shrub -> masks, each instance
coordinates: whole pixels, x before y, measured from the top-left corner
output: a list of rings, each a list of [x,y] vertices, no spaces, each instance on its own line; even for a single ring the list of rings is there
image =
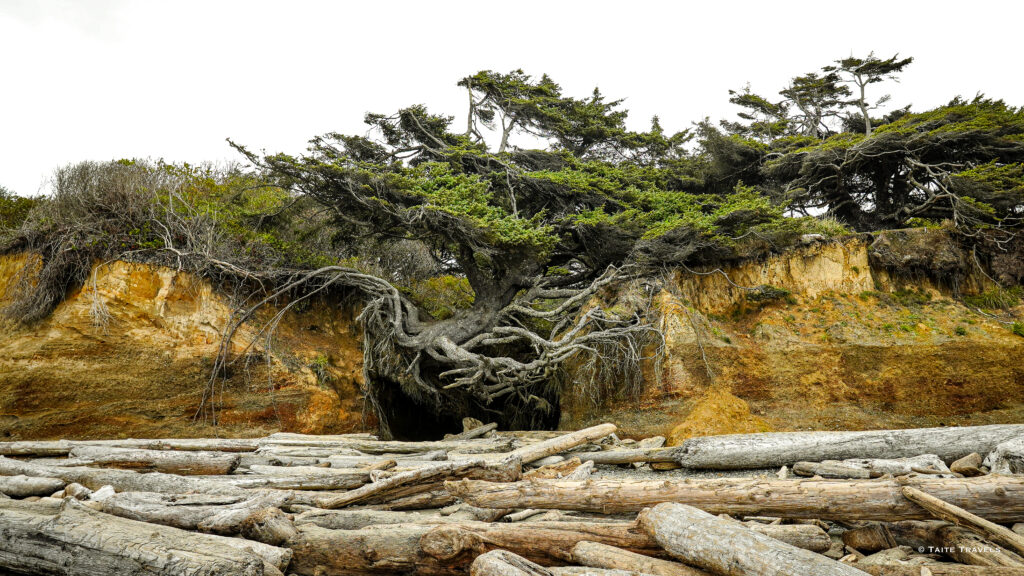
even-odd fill
[[[963,298],[964,303],[977,308],[994,310],[997,309],[1008,309],[1019,305],[1022,294],[1022,288],[1018,286],[1008,289],[998,287],[990,289],[975,295],[965,295]]]
[[[31,198],[18,196],[0,185],[0,238],[7,231],[13,230],[19,227],[26,218],[32,208],[40,200],[37,198]]]

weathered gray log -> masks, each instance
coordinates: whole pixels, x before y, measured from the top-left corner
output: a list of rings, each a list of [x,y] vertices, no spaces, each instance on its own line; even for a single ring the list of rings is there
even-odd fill
[[[222,485],[245,489],[260,488],[282,490],[312,490],[316,491],[331,490],[349,490],[361,487],[370,481],[369,472],[354,474],[326,474],[314,473],[271,475],[262,475],[258,474],[216,477],[203,477],[204,480]]]
[[[322,458],[302,457],[279,455],[271,453],[258,454],[256,453],[241,453],[240,456],[239,468],[248,468],[254,465],[279,466],[281,467],[302,466],[312,466],[322,464]]]
[[[244,538],[274,546],[283,544],[297,536],[297,531],[289,516],[276,507],[268,507],[250,513],[241,523],[240,533]]]
[[[630,570],[589,567],[587,566],[561,566],[559,567],[548,567],[547,570],[554,576],[654,576],[647,573]]]
[[[775,468],[801,461],[820,462],[826,460],[841,460],[859,458],[900,458],[926,454],[935,454],[945,462],[950,463],[973,452],[987,453],[1003,442],[1024,435],[1024,425],[990,425],[986,426],[843,432],[796,432],[741,434],[690,438],[675,449],[678,462],[685,467],[699,469],[744,469]]]
[[[824,478],[851,479],[861,479],[876,478],[886,475],[900,476],[915,473],[944,474],[951,474],[950,470],[938,456],[929,454],[897,459],[867,459],[829,460],[821,462],[797,462],[793,464],[792,471],[799,476],[819,476]]]
[[[844,544],[861,552],[873,552],[897,546],[907,546],[925,553],[941,553],[959,562],[982,566],[1021,566],[1021,557],[990,542],[970,530],[941,521],[903,521],[887,524],[875,524],[847,531],[842,536]]]
[[[940,499],[912,487],[907,486],[902,489],[903,496],[929,511],[939,519],[970,528],[990,540],[1002,545],[1019,554],[1024,554],[1024,537],[1003,526],[996,524]]]
[[[796,547],[814,552],[823,553],[831,548],[831,540],[827,532],[815,525],[809,524],[765,524],[757,522],[743,522],[742,524],[751,530]]]
[[[479,426],[466,430],[462,433],[446,436],[444,440],[464,440],[481,437],[488,433],[497,429],[497,423],[491,423]]]
[[[477,557],[472,564],[470,571],[470,576],[552,576],[552,573],[543,567],[526,559],[504,550],[493,550]]]
[[[0,457],[0,476],[11,476],[21,474],[40,477],[57,478],[69,483],[77,483],[94,490],[110,484],[118,492],[130,491],[153,492],[180,494],[196,492],[215,493],[240,493],[241,489],[222,482],[198,478],[194,478],[156,472],[150,473],[141,473],[129,470],[105,469],[82,467],[60,467],[46,466]]]
[[[313,466],[272,466],[255,464],[249,467],[249,473],[253,475],[266,476],[295,476],[308,475],[331,476],[350,476],[356,478],[361,479],[364,483],[370,481],[370,476],[369,471],[362,470],[354,468],[340,468]]]
[[[453,514],[445,515],[439,514],[435,511],[401,511],[360,509],[352,510],[328,510],[315,508],[296,514],[294,521],[296,526],[313,525],[336,530],[356,530],[370,526],[404,524],[440,524],[461,523],[474,520],[487,521],[496,520],[496,512],[502,512],[489,509],[479,509],[462,505],[459,511]]]
[[[708,572],[676,562],[655,558],[599,543],[586,541],[581,541],[572,548],[572,557],[573,561],[588,567],[624,570],[633,570],[655,576],[709,576]]]
[[[858,566],[854,564],[859,569],[874,576],[1024,576],[1024,569],[1007,567],[986,567],[947,563],[934,563],[924,566],[892,565]],[[927,572],[921,569],[926,568]]]
[[[475,506],[489,508],[538,508],[608,513],[634,512],[664,502],[680,502],[689,504],[710,513],[737,516],[767,516],[783,518],[814,518],[834,520],[880,520],[889,521],[930,518],[929,512],[904,499],[900,490],[904,485],[913,486],[995,522],[1010,523],[1024,520],[1024,477],[990,475],[977,478],[938,478],[930,476],[904,477],[900,479],[850,480],[822,480],[812,479],[770,480],[737,478],[640,481],[589,480],[582,482],[547,480],[513,483],[498,483],[470,480],[445,483],[445,487],[452,494]]]
[[[270,546],[238,540],[247,550],[227,541],[232,539],[195,533],[113,517],[87,508],[73,499],[67,499],[55,515],[46,507],[33,508],[19,502],[17,506],[7,503],[11,501],[0,502],[0,530],[4,537],[0,538],[0,568],[22,574],[71,575],[104,576],[113,574],[192,575],[200,576],[280,574],[290,556],[290,550],[279,549],[277,565],[261,556]]]
[[[87,462],[87,466],[127,469],[142,472],[159,472],[182,475],[218,475],[229,474],[238,467],[241,457],[237,454],[219,452],[131,449],[101,446],[74,446],[68,456]]]
[[[173,495],[144,492],[122,492],[96,501],[99,509],[106,513],[124,518],[185,529],[228,535],[239,534],[242,522],[253,512],[271,506],[282,506],[288,494],[250,493],[242,496],[197,494],[193,495]]]
[[[517,458],[511,457],[496,464],[481,460],[444,462],[397,474],[339,495],[325,496],[315,501],[320,508],[338,508],[355,504],[385,502],[394,498],[413,495],[439,488],[446,479],[471,477],[512,480],[520,477],[521,465]]]
[[[1002,474],[1024,474],[1024,433],[1018,437],[1008,440],[997,445],[988,455],[985,459],[984,463],[991,471],[991,473]]]
[[[638,524],[673,556],[690,565],[699,567],[717,574],[772,576],[812,575],[819,576],[863,576],[864,572],[814,553],[788,545],[753,531],[738,523],[711,515],[691,506],[675,503],[664,503],[642,512],[638,518]]]
[[[416,442],[368,440],[335,436],[316,436],[296,434],[277,433],[259,441],[261,453],[264,449],[276,450],[286,447],[302,447],[320,449],[356,450],[365,454],[410,453],[421,453],[441,450],[468,453],[505,452],[512,448],[513,442],[512,438],[480,438],[465,440],[447,440]]]
[[[591,461],[596,464],[611,465],[651,462],[677,462],[677,451],[672,448],[660,448],[658,449],[617,449],[592,452],[575,452],[570,455],[584,461]]]
[[[20,475],[10,476],[0,477],[0,493],[15,498],[23,498],[33,496],[48,496],[65,487],[66,483],[63,480],[55,478],[39,477]]]
[[[381,469],[392,468],[399,465],[404,466],[417,466],[429,463],[448,460],[447,452],[440,451],[409,455],[386,455],[374,456],[370,455],[356,456],[344,456],[332,455],[323,459],[323,461],[329,463],[331,468],[340,469],[363,468],[372,468]],[[385,466],[380,465],[388,462],[392,464]]]
[[[159,450],[239,452],[252,452],[258,448],[257,439],[131,439],[71,441],[66,440],[50,441],[30,441],[0,442],[0,455],[7,456],[66,456],[75,447],[85,446]]]
[[[615,432],[616,428],[614,424],[606,423],[573,432],[554,438],[519,448],[511,453],[510,458],[518,458],[524,465],[548,456],[555,455],[591,441],[600,439]]]
[[[633,523],[547,522],[495,523],[466,521],[458,523],[377,525],[354,530],[329,530],[307,524],[297,526],[299,534],[287,544],[295,551],[291,571],[301,575],[312,575],[318,568],[323,574],[398,573],[414,571],[424,574],[447,574],[465,572],[472,558],[483,551],[502,548],[546,565],[571,563],[571,550],[576,543],[584,540],[605,543],[637,552],[664,557],[664,553],[650,537],[638,530]]]

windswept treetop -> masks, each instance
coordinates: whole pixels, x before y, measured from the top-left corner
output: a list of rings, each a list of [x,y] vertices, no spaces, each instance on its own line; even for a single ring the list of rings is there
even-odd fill
[[[257,155],[237,147],[275,183],[315,200],[333,213],[339,240],[371,236],[424,243],[439,269],[467,280],[473,294],[472,305],[448,318],[429,318],[385,281],[369,290],[371,299],[370,330],[376,343],[384,343],[391,366],[375,360],[376,378],[399,383],[408,394],[437,405],[474,403],[482,409],[543,405],[542,391],[562,362],[582,354],[631,368],[650,329],[636,314],[612,314],[588,303],[603,287],[642,268],[734,258],[746,250],[770,249],[818,226],[815,219],[783,219],[783,209],[750,187],[739,186],[725,194],[703,194],[696,185],[701,167],[684,147],[692,137],[688,131],[667,134],[656,118],[647,132],[628,131],[620,101],[606,101],[599,91],[584,99],[569,98],[547,75],[536,80],[518,70],[505,75],[485,71],[461,80],[469,95],[469,119],[465,130],[456,130],[451,116],[431,114],[424,106],[412,106],[391,114],[367,114],[373,137],[328,134],[314,139],[305,155]],[[519,133],[548,143],[544,149],[518,149],[509,142]],[[493,128],[501,134],[497,149],[490,150],[481,128]],[[619,349],[631,350],[632,359],[620,359]],[[350,271],[324,270],[343,277]]]

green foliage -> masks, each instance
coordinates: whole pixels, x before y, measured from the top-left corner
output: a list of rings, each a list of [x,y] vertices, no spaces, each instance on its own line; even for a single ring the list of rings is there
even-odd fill
[[[33,198],[18,196],[0,185],[0,239],[6,233],[19,227],[35,204],[40,201],[38,198]]]
[[[918,286],[911,289],[901,288],[893,292],[891,296],[895,303],[905,307],[915,307],[924,305],[931,301],[932,295],[926,290]]]
[[[796,300],[788,289],[765,284],[747,292],[745,297],[748,302],[763,304],[781,300],[789,304],[795,304]]]
[[[52,195],[34,205],[20,228],[8,237],[2,251],[22,250],[38,253],[44,262],[35,289],[26,283],[15,302],[3,312],[17,321],[32,322],[45,317],[70,289],[82,285],[93,265],[116,258],[165,264],[228,280],[232,275],[246,277],[244,270],[264,270],[281,267],[307,267],[329,259],[326,253],[327,243],[317,236],[318,218],[311,214],[309,201],[303,206],[291,195],[233,167],[224,168],[125,160],[104,163],[86,162],[57,170]]]
[[[321,385],[329,384],[332,380],[329,370],[330,360],[326,354],[322,353],[319,353],[306,365],[314,374],[317,379],[317,383]]]
[[[1019,336],[1024,337],[1024,322],[1013,322],[1011,329],[1012,333]]]
[[[453,317],[458,311],[469,309],[474,301],[473,292],[466,278],[449,275],[443,275],[414,282],[412,286],[403,290],[413,301],[436,319],[441,320]]]
[[[954,333],[959,336],[963,336],[967,335],[967,329],[965,326],[959,325],[954,329]]]
[[[963,298],[964,303],[973,307],[990,310],[1007,309],[1018,306],[1022,297],[1024,297],[1024,288],[1018,286],[1007,289],[997,287],[986,290],[980,294],[970,295],[964,295]]]

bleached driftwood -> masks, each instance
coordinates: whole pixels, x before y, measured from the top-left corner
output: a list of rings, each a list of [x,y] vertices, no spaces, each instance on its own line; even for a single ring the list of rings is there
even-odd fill
[[[544,567],[504,550],[493,550],[477,557],[471,566],[470,571],[470,576],[552,576],[551,572]]]
[[[1024,433],[1021,436],[1008,440],[997,445],[988,455],[985,459],[984,464],[990,469],[992,473],[1001,474],[1024,474]]]
[[[938,478],[930,476],[907,477],[900,480],[826,480],[808,479],[774,480],[736,478],[635,481],[590,480],[583,482],[553,480],[507,483],[466,480],[445,483],[448,491],[474,506],[494,508],[537,508],[609,513],[637,512],[644,508],[665,502],[685,502],[713,514],[728,514],[734,516],[769,516],[783,518],[813,518],[835,520],[872,520],[895,521],[931,517],[926,511],[902,497],[901,489],[905,484],[918,488],[993,521],[1006,523],[1024,521],[1024,477],[990,475],[977,478]]]
[[[690,565],[696,566],[717,574],[747,574],[763,576],[791,576],[797,574],[821,576],[863,576],[863,572],[820,555],[788,545],[753,531],[738,523],[713,516],[694,507],[676,503],[663,503],[643,512],[638,519],[638,524],[673,556]]]
[[[127,469],[142,472],[159,472],[182,475],[216,475],[229,474],[237,468],[240,462],[240,455],[231,453],[202,451],[158,450],[134,449],[100,446],[75,446],[69,453],[70,458],[77,459],[83,464],[88,466]]]
[[[899,476],[913,473],[930,474],[943,474],[950,475],[951,471],[938,456],[927,454],[907,458],[891,459],[867,459],[829,460],[821,462],[797,462],[793,464],[792,471],[799,476],[819,476],[825,478],[848,479],[861,479],[876,478],[886,475]]]
[[[317,505],[322,508],[338,508],[355,504],[386,501],[397,497],[413,495],[441,487],[441,483],[448,479],[469,477],[512,480],[518,479],[521,472],[520,462],[513,457],[493,464],[483,460],[443,462],[396,474],[342,494],[325,496],[317,500]]]
[[[66,440],[48,441],[30,441],[0,442],[0,455],[7,456],[66,456],[74,447],[105,447],[156,450],[241,452],[252,452],[258,448],[257,439],[233,439],[196,438],[192,439],[134,439],[70,441]]]
[[[973,452],[988,453],[1001,443],[1024,435],[1024,425],[990,425],[986,426],[843,432],[824,431],[741,434],[690,438],[675,449],[677,461],[684,467],[699,469],[743,469],[776,468],[802,461],[815,462],[830,460],[913,457],[922,454],[935,454],[945,462],[952,462]]]
[[[907,486],[902,489],[903,496],[930,512],[937,518],[970,528],[990,540],[1002,545],[1019,554],[1024,554],[1024,537],[1003,526],[1001,526],[915,488]]]
[[[572,548],[572,560],[587,567],[623,570],[633,570],[655,576],[709,576],[709,572],[680,563],[639,554],[604,544],[586,541],[581,541]]]
[[[89,575],[130,574],[178,575],[184,573],[209,576],[222,575],[239,575],[252,576],[281,574],[291,558],[291,551],[236,539],[196,533],[119,518],[92,510],[72,499],[67,499],[55,513],[45,506],[35,507],[14,501],[0,502],[5,537],[0,539],[0,567],[23,574],[76,574]]]
[[[27,475],[16,475],[14,476],[4,476],[0,477],[0,493],[14,498],[23,498],[33,496],[48,496],[59,490],[63,489],[67,483],[62,480],[56,478],[25,476]]]
[[[976,533],[961,527],[942,521],[903,521],[885,524],[876,524],[847,531],[842,535],[843,543],[861,552],[872,552],[901,545],[926,552],[940,552],[959,562],[982,566],[1021,566],[1022,559],[1017,555],[986,540]]]
[[[548,456],[559,454],[585,443],[603,438],[615,432],[616,428],[614,424],[607,423],[565,434],[561,436],[516,449],[509,457],[518,459],[524,464],[536,461]]]

